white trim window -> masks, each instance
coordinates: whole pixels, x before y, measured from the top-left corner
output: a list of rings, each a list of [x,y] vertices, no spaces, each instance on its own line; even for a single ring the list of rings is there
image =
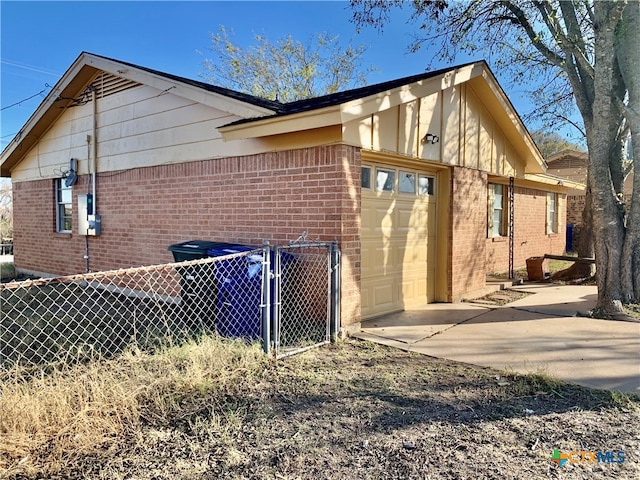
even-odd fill
[[[507,214],[508,212],[508,189],[506,185],[489,183],[488,188],[488,219],[487,236],[491,238],[508,236]]]
[[[56,179],[55,185],[56,189],[56,231],[62,233],[71,233],[72,229],[72,188],[66,186],[63,179]]]
[[[558,193],[547,192],[546,225],[546,234],[558,234]]]

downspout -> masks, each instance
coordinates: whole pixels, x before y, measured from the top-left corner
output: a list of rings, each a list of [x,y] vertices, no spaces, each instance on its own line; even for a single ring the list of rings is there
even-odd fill
[[[514,233],[515,225],[515,214],[514,210],[515,204],[515,192],[514,177],[509,177],[509,189],[508,193],[509,201],[509,249],[509,279],[515,279],[514,264],[514,245],[515,231]]]
[[[93,144],[92,161],[92,183],[93,205],[93,215],[97,214],[97,205],[96,182],[97,149],[97,93],[95,87],[91,87],[93,95],[92,96],[93,101],[92,124],[92,140]]]
[[[97,130],[97,93],[95,87],[88,86],[92,93],[92,134],[87,136],[88,158],[89,156],[88,167],[88,172],[91,176],[91,188],[87,183],[87,194],[91,193],[92,197],[92,210],[91,215],[95,215],[97,210],[96,191],[96,169],[97,147],[97,140],[96,136]],[[86,273],[90,273],[89,235],[85,235],[85,251]]]

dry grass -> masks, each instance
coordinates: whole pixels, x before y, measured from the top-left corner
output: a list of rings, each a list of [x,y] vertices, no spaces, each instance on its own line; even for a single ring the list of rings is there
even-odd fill
[[[358,341],[348,341],[278,361],[268,360],[257,346],[202,337],[201,341],[151,355],[133,351],[116,360],[75,367],[28,379],[16,376],[4,379],[0,386],[0,478],[144,480],[170,479],[304,479],[365,478],[378,480],[395,478],[482,479],[562,478],[597,479],[639,478],[640,437],[634,427],[640,419],[639,398],[569,385],[545,375],[526,376],[447,361]],[[624,464],[556,468],[548,459],[554,448],[621,450],[628,456]]]
[[[27,475],[53,474],[61,470],[70,457],[86,455],[99,449],[107,449],[124,434],[134,432],[141,423],[170,417],[179,411],[189,411],[188,403],[191,395],[211,390],[223,394],[243,379],[254,377],[267,360],[258,346],[247,347],[245,343],[204,337],[200,341],[173,348],[151,355],[138,351],[131,351],[116,360],[76,366],[25,378],[24,372],[13,371],[6,375],[0,386],[0,478],[19,473]]]

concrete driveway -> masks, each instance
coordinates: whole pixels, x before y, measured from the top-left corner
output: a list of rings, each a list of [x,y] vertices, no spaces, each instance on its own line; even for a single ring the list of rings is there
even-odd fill
[[[594,319],[576,316],[577,312],[586,312],[595,306],[597,291],[595,286],[562,286],[551,284],[528,284],[512,288],[534,293],[527,297],[500,307],[468,303],[446,304],[430,304],[423,307],[363,322],[361,330],[352,336],[407,350],[456,361],[524,373],[542,373],[585,386],[640,394],[640,323]]]

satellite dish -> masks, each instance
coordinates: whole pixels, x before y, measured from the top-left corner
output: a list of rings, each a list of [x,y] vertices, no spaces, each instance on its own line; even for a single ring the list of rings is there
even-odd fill
[[[75,184],[77,180],[77,174],[72,170],[67,173],[67,174],[65,178],[65,182],[64,182],[66,187],[69,187]]]
[[[65,176],[65,187],[69,187],[75,184],[78,178],[76,172],[76,159],[72,158],[70,160],[70,168],[69,170]]]

